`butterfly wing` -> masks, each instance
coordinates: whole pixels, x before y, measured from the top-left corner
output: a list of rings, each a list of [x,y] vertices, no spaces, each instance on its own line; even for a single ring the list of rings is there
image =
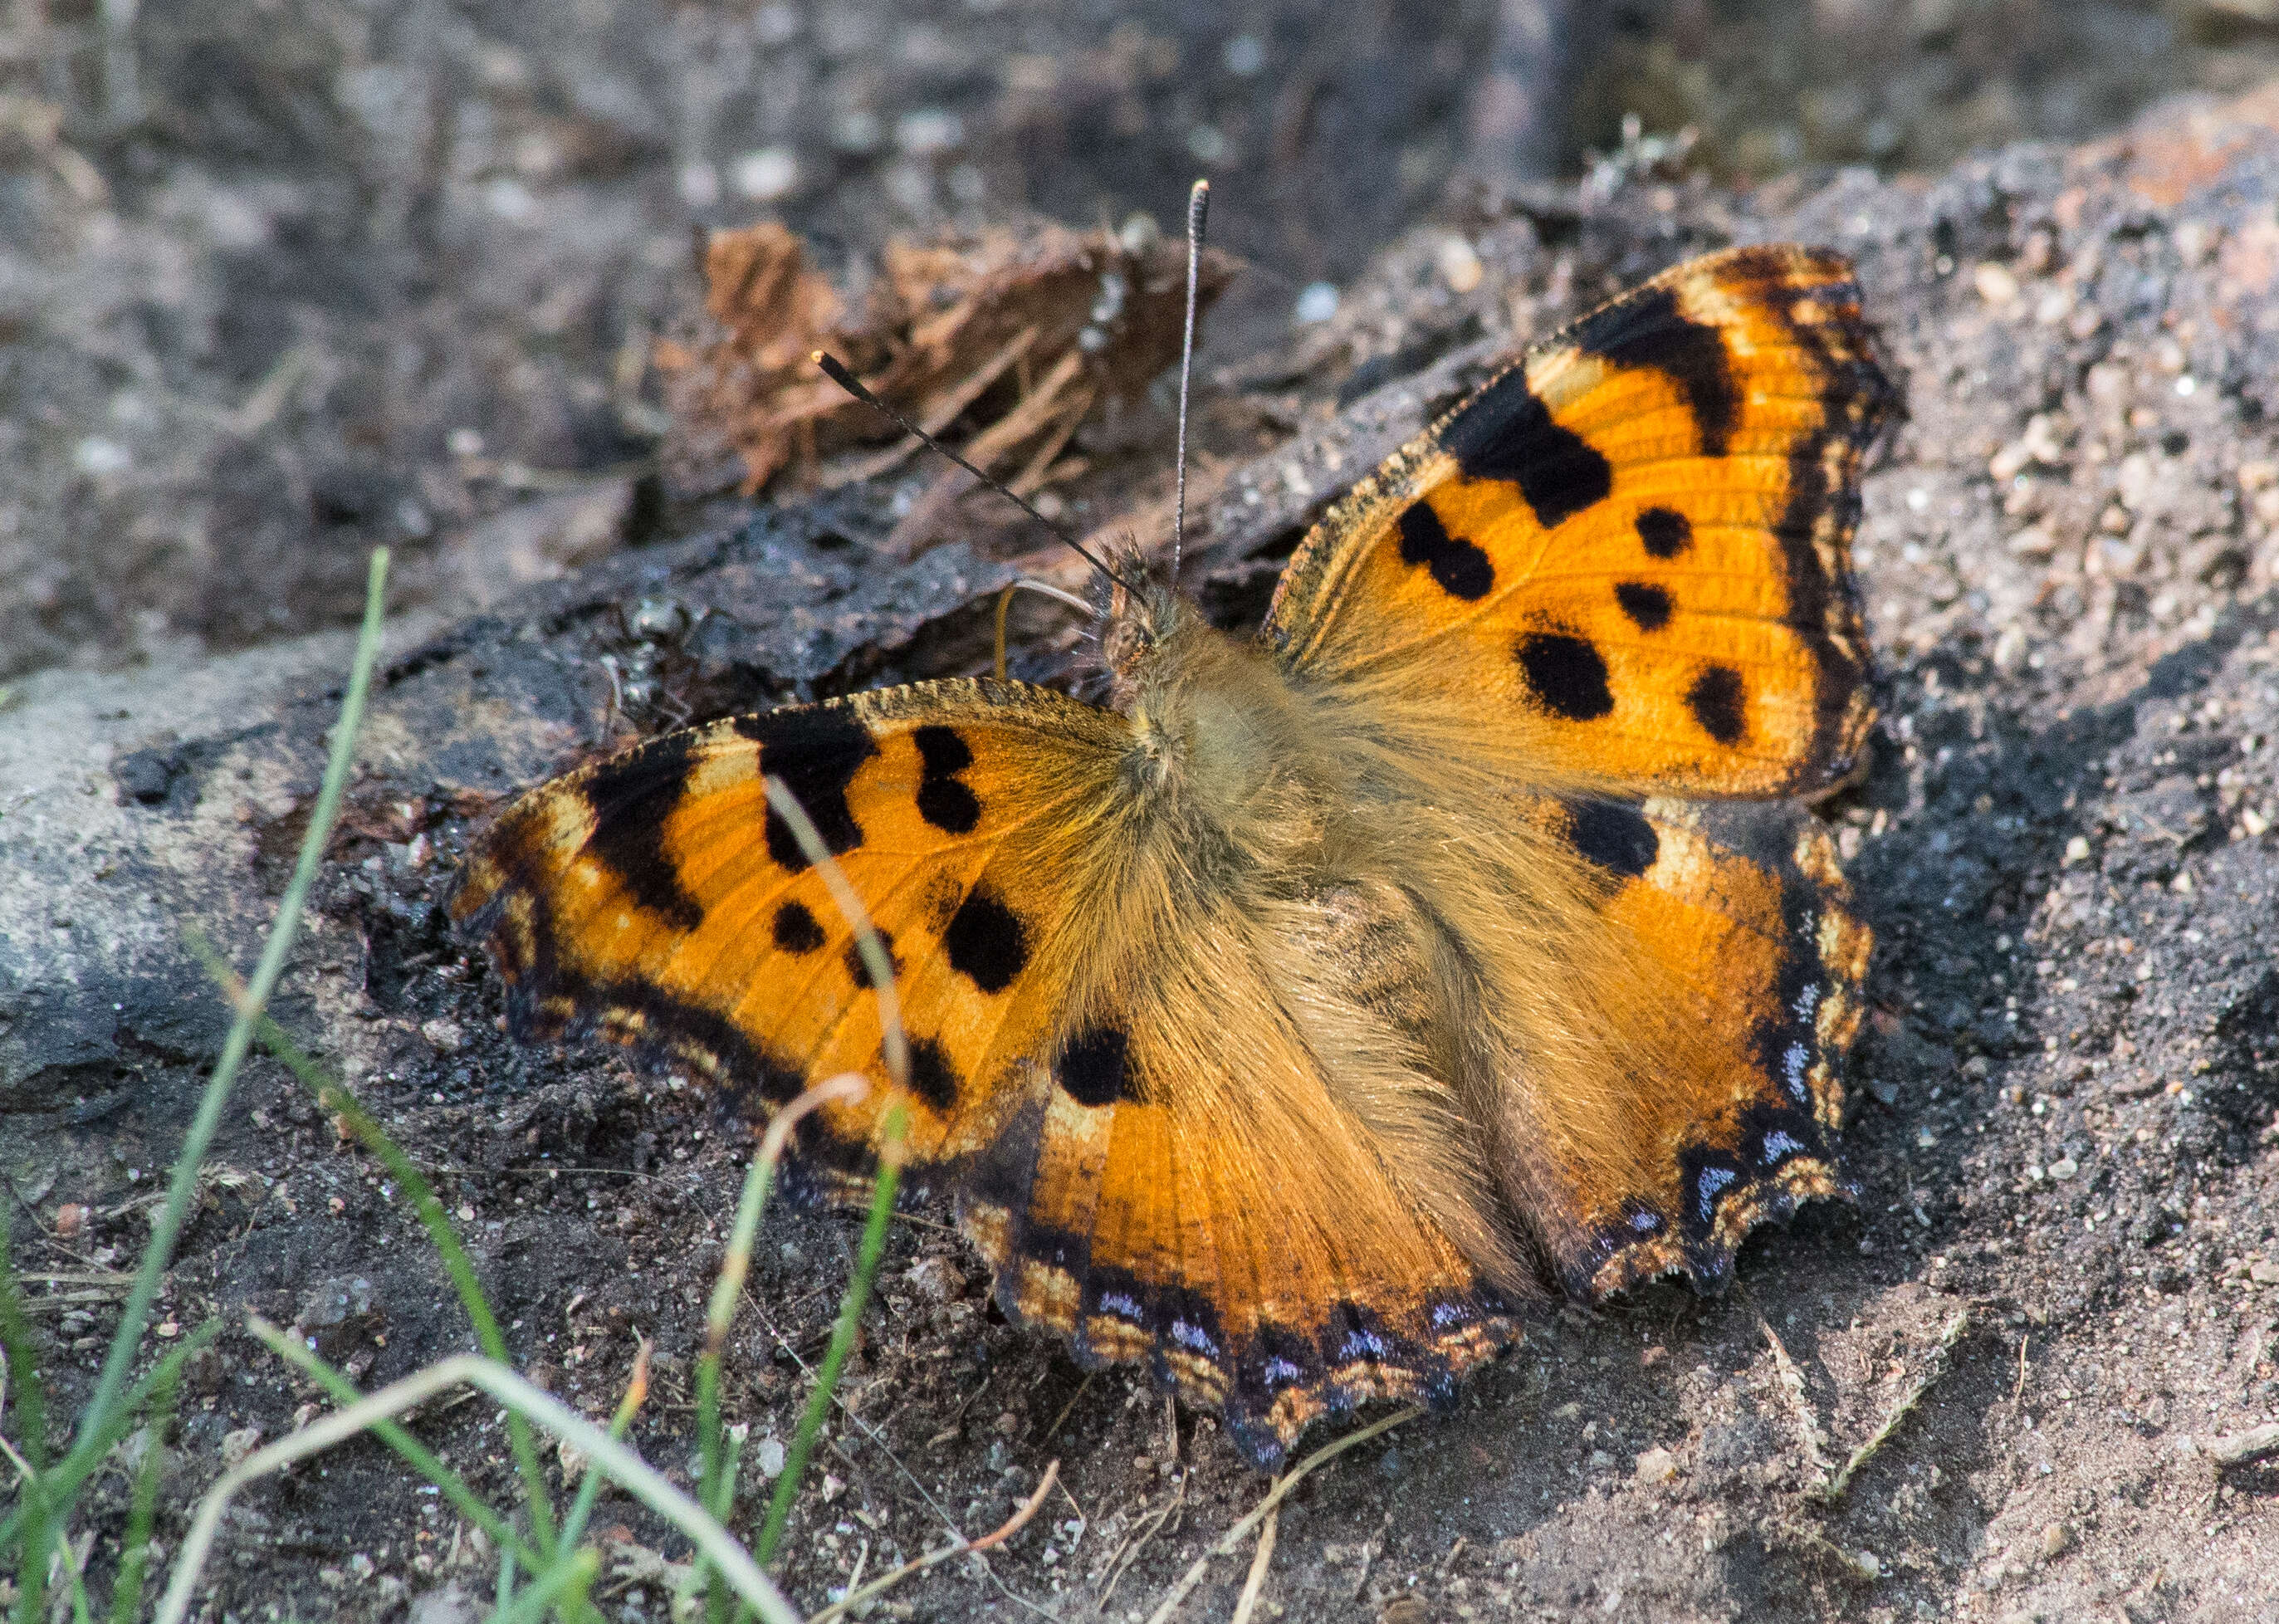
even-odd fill
[[[1426,695],[1501,723],[1481,730],[1542,781],[1563,777],[1639,794],[1773,795],[1821,786],[1851,768],[1873,715],[1862,685],[1866,653],[1847,565],[1861,457],[1894,397],[1876,363],[1849,267],[1836,255],[1790,246],[1738,249],[1684,264],[1609,303],[1515,363],[1415,440],[1333,509],[1296,551],[1279,587],[1265,632],[1289,670],[1389,715],[1405,709],[1411,733],[1446,734],[1423,714]]]
[[[848,926],[789,829],[767,804],[764,778],[776,775],[793,791],[869,909],[893,959],[912,1062],[908,1090],[877,1087],[863,1105],[826,1108],[800,1138],[816,1174],[866,1182],[871,1141],[890,1102],[908,1107],[911,1151],[925,1164],[950,1160],[988,1138],[996,1076],[1045,1041],[1066,969],[1045,951],[1061,909],[1049,887],[1054,846],[1107,792],[1116,767],[1116,717],[1023,685],[952,681],[736,718],[653,739],[541,786],[510,807],[472,849],[454,914],[486,937],[507,988],[510,1026],[525,1039],[585,1030],[658,1051],[756,1121],[814,1082],[848,1069],[885,1083],[881,1013]]]
[[[1016,1319],[1067,1335],[1086,1361],[1143,1360],[1193,1402],[1224,1407],[1232,1434],[1262,1464],[1278,1460],[1311,1418],[1374,1397],[1446,1398],[1457,1375],[1513,1336],[1503,1301],[1399,1183],[1333,1093],[1270,980],[1277,944],[1133,786],[1131,724],[1118,716],[1023,684],[933,683],[715,724],[648,742],[539,788],[510,807],[471,849],[455,915],[487,938],[518,1037],[588,1031],[662,1053],[756,1122],[810,1084],[847,1069],[885,1079],[879,1001],[822,880],[764,801],[764,778],[777,775],[797,794],[889,946],[912,1058],[910,1085],[810,1115],[794,1143],[810,1185],[842,1200],[865,1198],[886,1105],[907,1107],[915,1178],[955,1188],[964,1227],[999,1271],[998,1296]]]
[[[1759,1221],[1786,1219],[1799,1200],[1843,1192],[1833,1148],[1845,1103],[1839,1068],[1861,1019],[1861,985],[1872,943],[1869,930],[1854,917],[1832,842],[1818,821],[1793,803],[1580,801],[1541,803],[1546,819],[1563,831],[1599,885],[1604,920],[1653,996],[1669,1039],[1655,1048],[1661,1074],[1614,1102],[1637,1153],[1625,1177],[1578,1176],[1530,1204],[1558,1275],[1572,1296],[1592,1299],[1636,1282],[1679,1270],[1709,1291],[1729,1278],[1733,1252]]]

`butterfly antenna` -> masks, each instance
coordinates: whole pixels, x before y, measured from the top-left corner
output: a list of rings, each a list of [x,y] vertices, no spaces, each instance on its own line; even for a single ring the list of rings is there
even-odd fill
[[[859,381],[837,358],[822,350],[811,351],[811,359],[832,380],[858,400],[889,418],[925,445],[955,463],[985,486],[1007,498],[1040,524],[1097,571],[1137,598],[1138,589],[1116,572],[1067,531],[1047,517],[1035,506],[887,404]]]
[[[1189,394],[1197,312],[1200,259],[1208,211],[1209,189],[1207,179],[1197,179],[1191,187],[1187,220],[1188,245],[1185,310],[1177,431],[1174,546],[1171,576],[1176,583],[1183,551],[1186,486],[1186,444],[1189,412]]]

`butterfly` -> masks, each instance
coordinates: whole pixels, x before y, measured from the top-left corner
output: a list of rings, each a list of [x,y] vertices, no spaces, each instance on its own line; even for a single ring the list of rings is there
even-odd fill
[[[949,1191],[1009,1318],[1065,1337],[1084,1365],[1141,1360],[1264,1467],[1280,1461],[1312,1421],[1372,1399],[1442,1401],[1543,1308],[1676,1272],[1715,1291],[1752,1227],[1845,1189],[1834,1153],[1870,933],[1853,915],[1832,840],[1799,801],[1855,770],[1871,724],[1868,652],[1848,567],[1861,459],[1895,401],[1845,262],[1799,247],[1743,247],[1691,262],[1648,281],[1515,358],[1334,504],[1296,548],[1256,635],[1229,635],[1129,552],[1098,587],[1107,704],[1012,680],[942,679],[717,721],[645,741],[526,793],[472,842],[454,913],[487,944],[523,1038],[587,1032],[654,1051],[754,1124],[837,1071],[886,1076],[879,996],[820,871],[764,794],[771,775],[794,792],[888,947],[908,1040],[908,1082],[806,1117],[793,1141],[809,1187],[835,1201],[867,1200],[886,1112],[905,1112],[914,1171]]]

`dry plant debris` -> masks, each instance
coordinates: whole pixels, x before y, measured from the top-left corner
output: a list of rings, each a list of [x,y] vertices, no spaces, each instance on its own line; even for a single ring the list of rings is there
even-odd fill
[[[810,264],[802,239],[779,222],[713,233],[704,249],[705,315],[655,349],[674,424],[664,456],[669,477],[685,493],[710,492],[734,484],[748,496],[780,478],[825,488],[873,476],[899,463],[916,445],[820,374],[810,358],[818,348],[838,355],[877,395],[932,433],[955,439],[969,459],[1028,494],[1055,476],[1055,462],[1086,417],[1129,407],[1179,354],[1184,298],[1185,247],[1145,230],[1083,233],[1055,226],[1019,233],[1001,228],[940,241],[889,241],[864,293],[848,295]],[[1234,264],[1223,255],[1205,253],[1198,295],[1206,308],[1231,280]]]

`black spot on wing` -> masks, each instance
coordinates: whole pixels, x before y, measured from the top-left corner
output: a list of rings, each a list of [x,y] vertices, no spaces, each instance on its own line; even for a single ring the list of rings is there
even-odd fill
[[[1577,348],[1620,366],[1650,368],[1669,376],[1684,395],[1698,425],[1702,455],[1723,456],[1727,448],[1741,402],[1724,342],[1716,328],[1693,321],[1679,311],[1675,290],[1664,287],[1649,290],[1602,310],[1585,320],[1573,333]]]
[[[950,919],[941,938],[951,966],[984,992],[994,994],[1004,991],[1026,965],[1029,953],[1025,929],[1018,915],[995,897],[978,888],[969,893]]]
[[[1443,443],[1467,480],[1503,480],[1516,484],[1539,523],[1548,529],[1604,499],[1612,489],[1612,469],[1607,458],[1579,436],[1557,423],[1528,387],[1523,365],[1515,365],[1480,391],[1449,422]]]
[[[930,824],[948,833],[970,833],[978,823],[981,805],[973,791],[956,776],[973,764],[973,755],[965,740],[951,727],[935,724],[917,728],[913,737],[921,757],[923,770],[916,798],[920,815]]]
[[[736,718],[735,730],[759,745],[761,772],[780,778],[814,823],[827,850],[836,856],[858,847],[865,838],[847,801],[847,789],[862,765],[879,753],[869,730],[848,712],[827,707],[790,709]],[[765,821],[765,841],[771,859],[787,870],[799,873],[810,865],[789,826],[771,808]]]
[[[778,907],[772,920],[772,939],[779,949],[794,954],[803,955],[813,953],[825,945],[825,934],[811,911],[794,899]]]
[[[1736,745],[1746,733],[1746,689],[1741,674],[1729,667],[1710,664],[1701,671],[1685,693],[1686,703],[1699,724],[1714,739],[1725,746]]]
[[[1614,709],[1605,662],[1587,640],[1567,633],[1535,632],[1520,639],[1515,657],[1533,695],[1546,709],[1566,719],[1579,721],[1594,719],[1608,715]]]
[[[679,931],[692,931],[702,922],[702,909],[681,883],[679,870],[663,846],[664,829],[684,791],[696,735],[686,732],[664,736],[597,765],[581,788],[595,816],[587,849],[616,876],[642,908],[660,916]]]
[[[858,987],[868,989],[873,986],[869,965],[860,951],[860,941],[859,938],[849,941],[844,951],[843,961],[848,975]],[[903,961],[895,952],[893,936],[884,930],[877,930],[876,933],[886,955],[891,972],[899,977],[904,969]]]
[[[1654,507],[1641,510],[1635,522],[1641,541],[1648,554],[1654,557],[1665,560],[1676,557],[1686,550],[1692,540],[1691,522],[1684,514],[1668,508]]]
[[[939,1042],[929,1038],[913,1038],[909,1041],[909,1089],[938,1116],[948,1117],[956,1103],[960,1080]]]
[[[1634,805],[1620,801],[1592,800],[1573,803],[1569,807],[1572,842],[1578,853],[1613,874],[1632,878],[1642,877],[1652,868],[1658,855],[1659,841],[1653,825]]]
[[[1080,1105],[1097,1108],[1132,1097],[1127,1063],[1128,1038],[1124,1031],[1111,1028],[1090,1028],[1067,1041],[1053,1069],[1060,1087]]]
[[[1616,601],[1625,615],[1643,632],[1656,632],[1667,624],[1672,614],[1672,600],[1668,591],[1661,586],[1644,582],[1621,582],[1615,587]]]
[[[1425,567],[1435,582],[1452,595],[1474,602],[1485,596],[1493,586],[1493,568],[1485,553],[1472,541],[1451,536],[1428,502],[1419,500],[1402,512],[1398,520],[1400,557],[1409,565]]]

